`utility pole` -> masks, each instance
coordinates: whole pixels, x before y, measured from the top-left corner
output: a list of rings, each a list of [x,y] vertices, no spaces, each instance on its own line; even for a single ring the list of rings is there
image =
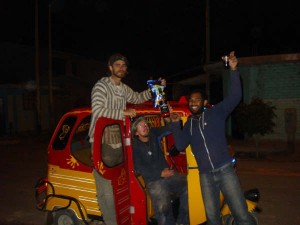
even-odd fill
[[[205,51],[205,64],[209,64],[210,62],[210,16],[209,11],[210,13],[210,8],[209,1],[211,0],[206,0],[205,15],[205,46],[206,44]],[[209,102],[210,100],[210,75],[207,71],[206,74],[207,72],[206,86],[205,84],[206,90],[206,92],[207,96]]]
[[[205,60],[205,64],[208,64],[210,61],[210,8],[209,1],[211,0],[206,0],[205,18],[205,41],[206,45],[205,50],[206,48],[205,55],[206,55]]]
[[[49,128],[52,129],[54,125],[54,109],[53,92],[52,71],[52,20],[51,13],[52,3],[50,0],[48,7],[48,49],[48,64],[49,78],[48,76],[49,82],[49,88],[48,86],[49,92],[49,115],[50,113],[49,120]]]
[[[36,103],[37,121],[37,131],[40,132],[41,130],[41,111],[40,92],[40,77],[39,56],[40,58],[39,51],[39,15],[38,4],[38,0],[35,0],[35,64],[36,82]]]

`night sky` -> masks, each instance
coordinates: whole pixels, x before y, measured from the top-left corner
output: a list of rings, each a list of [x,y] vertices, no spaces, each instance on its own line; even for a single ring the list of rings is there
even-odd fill
[[[165,74],[171,76],[180,72],[198,67],[204,63],[205,59],[205,0],[129,0],[125,1],[109,0],[53,0],[52,5],[52,41],[53,49],[60,50],[104,61],[114,52],[120,52],[128,57],[132,67],[147,70],[157,74]],[[210,61],[217,61],[223,55],[234,49],[238,57],[249,56],[292,53],[300,53],[300,18],[299,9],[293,0],[280,1],[258,0],[247,1],[237,0],[210,0]],[[0,41],[6,41],[34,46],[34,27],[35,0],[11,0],[9,1],[2,1],[0,10],[2,29]],[[48,5],[46,0],[39,0],[39,33],[41,47],[48,47]]]

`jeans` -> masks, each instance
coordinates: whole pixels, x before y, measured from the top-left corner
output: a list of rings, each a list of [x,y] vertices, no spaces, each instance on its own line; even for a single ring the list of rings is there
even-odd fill
[[[225,201],[228,205],[234,218],[236,225],[255,225],[253,220],[248,211],[245,197],[241,189],[239,179],[231,163],[228,163],[221,167],[213,170],[207,173],[200,175],[200,180],[203,199],[206,211],[207,221],[207,225],[221,225],[220,206],[220,191],[222,192]]]
[[[112,185],[110,180],[107,180],[104,178],[94,169],[93,172],[96,184],[96,188],[98,204],[102,213],[102,216],[104,221],[106,225],[117,225],[116,213],[115,208],[114,198]]]
[[[177,221],[178,224],[188,224],[188,210],[187,183],[186,176],[175,173],[174,175],[168,178],[163,178],[156,181],[151,182],[147,183],[146,187],[150,196],[153,207],[155,213],[155,217],[159,225],[175,225],[175,219],[173,214],[171,200],[171,196],[175,195],[179,197],[179,205]]]

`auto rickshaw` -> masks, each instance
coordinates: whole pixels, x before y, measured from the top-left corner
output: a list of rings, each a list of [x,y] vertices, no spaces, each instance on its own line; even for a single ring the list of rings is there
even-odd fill
[[[103,220],[101,208],[97,201],[95,180],[93,174],[93,168],[106,179],[111,180],[114,197],[115,208],[118,225],[144,225],[155,224],[155,216],[142,178],[135,173],[132,155],[131,135],[130,131],[132,118],[126,116],[124,121],[100,117],[96,123],[93,150],[90,145],[88,134],[91,116],[91,108],[79,108],[66,113],[60,120],[55,130],[48,146],[48,169],[47,176],[39,179],[35,187],[37,209],[47,212],[44,225],[83,225],[102,224]],[[172,133],[162,139],[163,150],[168,163],[180,173],[187,173],[189,214],[190,225],[205,224],[206,219],[200,186],[198,168],[190,148],[173,155],[174,143]],[[153,108],[152,103],[148,102],[143,104],[129,106],[136,109],[138,115],[144,115],[151,126],[164,126],[164,121],[158,108]],[[255,213],[260,192],[256,189],[247,191],[246,199],[249,211],[256,221]],[[184,99],[177,102],[169,102],[174,112],[181,114],[183,123],[185,123],[190,113]],[[225,225],[234,224],[234,220],[226,203],[220,193],[221,204],[220,206],[222,219]],[[113,151],[112,157],[107,157],[107,151]]]

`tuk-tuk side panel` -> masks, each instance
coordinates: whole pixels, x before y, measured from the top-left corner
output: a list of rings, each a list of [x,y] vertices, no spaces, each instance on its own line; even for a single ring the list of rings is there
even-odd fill
[[[138,179],[135,174],[130,174],[130,188],[131,204],[131,208],[130,208],[132,220],[132,225],[147,225],[147,222],[150,217],[154,214],[151,203],[152,202],[147,199],[146,191],[143,187]]]
[[[63,151],[57,151],[50,149],[49,152],[49,160],[48,162],[54,165],[57,165],[62,169],[85,172],[90,173],[92,172],[92,168],[84,164],[76,159],[75,156],[70,153],[69,148],[68,148]]]
[[[194,161],[194,156],[189,146],[186,150],[187,159],[188,163],[188,171],[187,175],[188,185],[188,195],[189,213],[190,225],[195,225],[204,223],[206,220],[206,216],[205,211],[200,184],[199,173],[198,167],[195,160]]]
[[[130,209],[130,198],[129,183],[129,179],[128,170],[123,169],[125,168],[120,168],[120,173],[116,174],[117,179],[113,179],[112,182],[114,193],[116,208],[117,213],[118,217],[118,221],[120,225],[125,224],[130,224],[131,220]]]
[[[58,166],[49,164],[48,169],[48,181],[53,185],[56,195],[70,196],[78,200],[88,215],[89,214],[100,216],[101,214],[97,201],[96,194],[96,188],[94,178],[92,173],[89,173],[61,168]],[[57,198],[53,198],[47,203],[46,210],[52,210],[56,207],[62,207],[67,205],[65,200]],[[80,214],[78,210],[77,206],[72,204],[70,208],[74,210],[80,219]],[[49,185],[47,192],[49,194],[53,194],[53,193]]]

